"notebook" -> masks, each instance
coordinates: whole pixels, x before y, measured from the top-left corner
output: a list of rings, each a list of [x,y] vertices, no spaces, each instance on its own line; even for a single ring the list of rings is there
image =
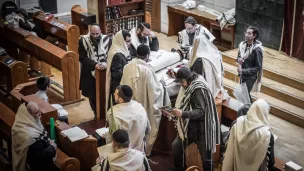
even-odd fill
[[[102,127],[104,128],[96,129],[96,132],[99,136],[104,137],[106,133],[110,132],[109,131],[109,128],[108,128]]]
[[[71,128],[60,132],[61,135],[65,137],[68,137],[71,142],[74,142],[88,137],[88,134],[83,130],[76,126],[76,127]]]
[[[52,108],[53,106],[56,110],[57,109],[59,117],[60,116],[68,116],[68,112],[63,108],[64,107],[58,104],[52,104]]]

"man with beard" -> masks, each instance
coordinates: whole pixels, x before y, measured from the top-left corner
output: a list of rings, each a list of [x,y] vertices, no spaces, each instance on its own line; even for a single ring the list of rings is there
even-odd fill
[[[138,46],[141,44],[144,44],[150,47],[150,51],[158,51],[159,49],[159,44],[158,40],[156,36],[150,29],[150,24],[143,22],[144,23],[140,23],[137,27],[132,28],[130,32],[131,36],[131,41],[132,45],[130,48],[130,53],[132,57],[136,57],[137,55],[136,51]]]
[[[127,131],[130,138],[130,148],[138,150],[144,153],[145,151],[145,140],[146,134],[149,134],[151,129],[147,114],[143,106],[139,103],[133,100],[131,100],[133,95],[133,91],[129,86],[125,85],[121,85],[116,88],[114,95],[114,99],[117,104],[113,106],[113,116],[111,114],[111,109],[107,113],[107,119],[110,128],[114,124],[115,124],[122,129]],[[107,143],[111,141],[111,135],[108,133],[106,136]],[[115,123],[110,117],[114,118]]]
[[[113,95],[117,86],[119,85],[122,77],[123,71],[124,66],[130,61],[132,60],[132,58],[129,52],[129,50],[131,43],[131,36],[129,32],[125,30],[123,30],[116,33],[113,39],[111,48],[110,48],[107,60],[107,65],[106,86],[106,99],[107,97],[106,110],[109,106],[110,95]],[[116,104],[114,98],[112,98],[113,100],[113,104]]]
[[[24,171],[28,170],[33,171],[39,171],[43,170],[47,171],[51,171],[55,169],[55,166],[53,162],[53,158],[56,154],[56,149],[57,147],[54,141],[50,140],[47,132],[40,121],[41,113],[37,103],[33,102],[29,102],[21,104],[17,111],[14,123],[12,127],[12,151],[13,163],[12,161],[14,171]],[[26,168],[28,164],[29,168]]]
[[[184,149],[192,143],[196,143],[198,147],[202,162],[204,171],[213,171],[214,168],[212,156],[216,149],[216,144],[219,144],[220,138],[220,126],[215,102],[212,94],[206,82],[203,77],[191,71],[187,67],[183,67],[178,70],[175,81],[182,86],[176,102],[176,108],[171,111],[162,110],[165,115],[173,116],[177,126],[178,134],[172,145],[172,149],[174,157],[174,164],[175,168],[169,170],[178,171],[182,171],[186,170]]]
[[[133,91],[133,99],[139,103],[142,104],[146,111],[151,125],[151,131],[147,138],[146,145],[147,143],[146,154],[149,156],[151,152],[158,133],[159,126],[161,117],[161,111],[158,107],[167,106],[170,104],[170,99],[165,87],[159,82],[153,69],[147,62],[149,59],[150,51],[148,45],[138,45],[137,52],[138,56],[128,63],[124,68],[122,79],[120,83],[122,85],[126,85],[130,86]]]
[[[110,37],[106,35],[102,35],[99,25],[94,24],[90,26],[90,31],[87,35],[83,35],[80,37],[78,50],[79,54],[79,60],[81,64],[80,86],[80,90],[82,90],[82,95],[89,98],[89,101],[96,118],[96,90],[95,69],[102,70],[106,70],[106,60],[108,51],[110,44]]]
[[[241,42],[239,45],[239,49],[237,58],[237,62],[238,68],[237,70],[241,79],[240,78],[240,83],[246,83],[246,84],[251,102],[252,102],[252,99],[250,95],[251,90],[254,88],[254,91],[259,91],[261,82],[262,74],[262,70],[263,52],[264,50],[261,42],[257,40],[259,36],[259,32],[257,28],[251,26],[246,30],[245,35],[245,37],[246,41]]]

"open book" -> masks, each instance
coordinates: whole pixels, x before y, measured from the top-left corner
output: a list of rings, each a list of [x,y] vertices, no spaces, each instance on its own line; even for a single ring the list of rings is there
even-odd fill
[[[96,129],[96,132],[99,136],[104,137],[106,133],[110,132],[109,131],[109,128],[108,128],[102,127],[104,128]]]
[[[74,142],[88,137],[88,134],[83,130],[76,126],[76,127],[71,128],[60,132],[61,135],[65,137],[68,137],[71,142]]]
[[[64,107],[58,104],[52,104],[51,106],[55,108],[56,109],[57,109],[59,117],[60,116],[68,116],[68,112],[63,108]]]

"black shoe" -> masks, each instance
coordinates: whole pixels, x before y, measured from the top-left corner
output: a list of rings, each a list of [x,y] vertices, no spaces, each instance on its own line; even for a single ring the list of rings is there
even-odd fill
[[[174,47],[173,49],[172,47],[171,52],[176,52],[177,51]]]

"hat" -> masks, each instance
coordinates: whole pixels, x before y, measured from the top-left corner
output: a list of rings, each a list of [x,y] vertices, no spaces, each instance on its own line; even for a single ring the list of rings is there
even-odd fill
[[[174,81],[175,82],[180,82],[184,79],[187,79],[191,74],[191,72],[189,68],[185,67],[182,67],[177,71],[176,78]]]
[[[119,129],[115,131],[112,135],[113,139],[115,142],[123,144],[123,143],[127,143],[129,141],[129,137],[127,131],[122,129]]]

